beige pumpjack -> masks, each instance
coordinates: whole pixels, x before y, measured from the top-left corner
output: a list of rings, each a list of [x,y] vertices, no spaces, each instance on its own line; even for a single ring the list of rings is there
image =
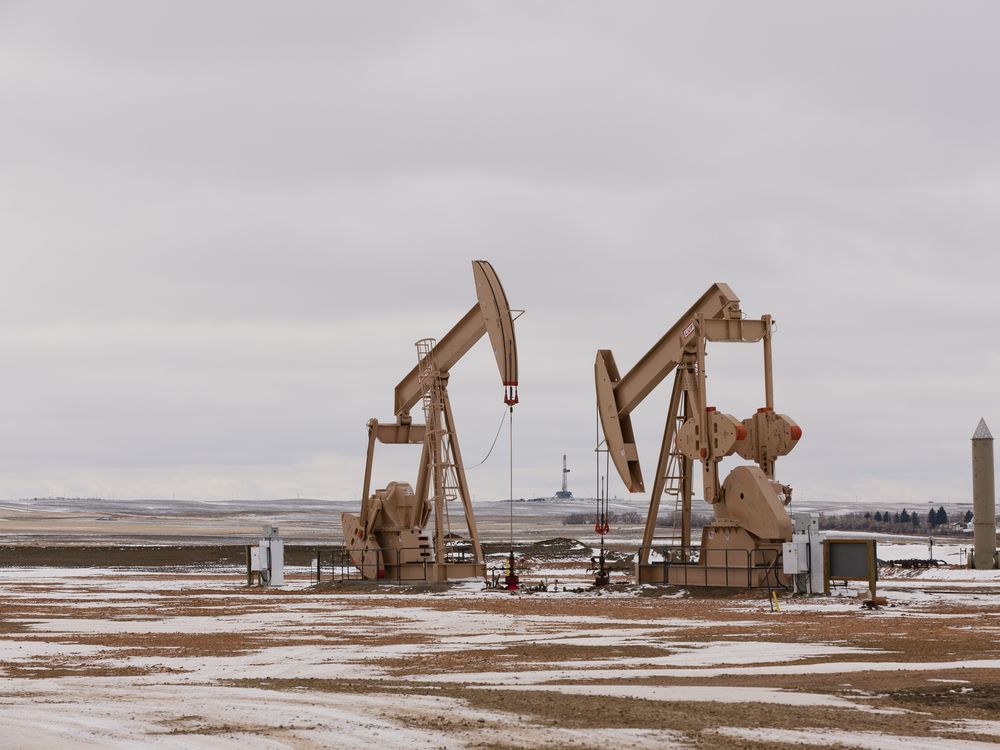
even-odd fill
[[[395,388],[395,422],[382,423],[372,418],[368,423],[368,447],[360,514],[342,513],[343,538],[351,560],[365,578],[433,582],[486,576],[486,569],[447,389],[450,369],[487,333],[493,349],[504,388],[504,401],[512,408],[517,401],[517,354],[512,312],[501,283],[490,263],[478,259],[472,263],[478,301],[440,341],[422,339],[417,342],[418,363]],[[415,489],[407,483],[393,482],[370,495],[375,442],[386,444],[421,444],[422,449]],[[448,503],[461,500],[468,537],[467,541],[452,531]],[[409,411],[421,402],[425,424],[414,424]],[[433,539],[425,530],[433,511]],[[458,546],[469,548],[460,552]]]
[[[675,378],[636,571],[639,583],[743,587],[785,582],[779,561],[782,543],[792,539],[792,523],[784,507],[791,502],[791,488],[774,480],[776,459],[791,452],[803,433],[793,420],[774,411],[771,350],[772,320],[768,314],[757,320],[745,320],[737,297],[727,284],[715,283],[624,377],[620,376],[611,350],[598,350],[595,366],[597,404],[607,450],[629,493],[645,491],[629,413],[672,371]],[[763,343],[765,405],[748,419],[740,420],[707,404],[705,359],[707,342]],[[650,561],[660,502],[665,493],[676,497],[680,521],[680,546],[664,550],[662,560]],[[691,547],[691,507],[696,463],[702,476],[705,500],[713,506],[714,521],[703,529],[700,549]],[[756,464],[736,467],[720,485],[719,462],[734,453]]]

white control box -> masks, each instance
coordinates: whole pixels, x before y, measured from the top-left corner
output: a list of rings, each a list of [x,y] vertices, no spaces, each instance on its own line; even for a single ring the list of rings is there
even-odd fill
[[[819,515],[815,513],[797,513],[792,516],[793,524],[792,541],[783,543],[782,548],[782,563],[783,573],[793,577],[792,582],[793,589],[796,593],[813,594],[822,592],[824,587],[823,574],[823,541],[826,535],[819,530]]]
[[[782,549],[783,573],[787,575],[795,575],[809,572],[808,543],[805,539],[801,540],[796,539],[791,542],[783,542]]]
[[[278,538],[278,527],[265,527],[265,537],[259,540],[256,546],[250,546],[249,570],[259,574],[261,585],[279,586],[284,584],[283,563],[284,544],[282,539]]]

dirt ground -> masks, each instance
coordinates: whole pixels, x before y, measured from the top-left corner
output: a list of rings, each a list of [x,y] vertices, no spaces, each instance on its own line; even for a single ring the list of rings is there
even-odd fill
[[[32,566],[61,567],[130,567],[143,568],[169,566],[212,565],[244,565],[246,545],[226,544],[104,544],[49,545],[45,544],[0,544],[0,568]],[[513,547],[517,555],[539,561],[565,561],[570,554],[582,548],[581,543],[572,538],[561,537],[535,542],[516,543]],[[315,545],[301,544],[286,544],[284,548],[286,565],[308,566],[314,562],[317,548],[327,552],[342,549],[338,544]],[[507,553],[511,547],[508,543],[487,542],[481,545],[485,554]],[[632,555],[609,551],[610,560],[630,559]],[[569,563],[577,566],[578,560]]]
[[[621,586],[605,592],[563,590],[532,594],[483,591],[477,582],[433,590],[312,583],[308,566],[294,568],[284,589],[247,588],[239,565],[157,566],[162,549],[131,568],[5,567],[0,592],[0,715],[5,747],[491,747],[777,747],[813,745],[856,747],[989,747],[1000,739],[1000,580],[939,580],[922,583],[912,576],[882,583],[891,606],[868,612],[856,598],[781,599],[775,612],[761,592],[700,593]]]

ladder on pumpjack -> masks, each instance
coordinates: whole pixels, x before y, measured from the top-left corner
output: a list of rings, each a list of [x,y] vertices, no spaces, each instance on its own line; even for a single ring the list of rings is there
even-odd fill
[[[670,538],[671,546],[675,546],[682,537],[683,506],[682,483],[684,478],[682,469],[684,457],[674,441],[668,458],[665,476],[664,494],[673,497],[675,501],[671,521],[671,534]],[[683,417],[677,417],[677,430],[683,423]],[[683,554],[688,555],[687,550],[683,550]]]
[[[448,544],[453,539],[450,517],[449,503],[458,498],[459,487],[449,431],[442,423],[443,395],[440,379],[433,360],[432,352],[437,342],[435,338],[425,338],[416,342],[418,365],[418,382],[422,390],[421,402],[426,427],[425,438],[430,462],[431,478],[440,477],[441,486],[434,488],[435,495],[440,495],[440,506],[443,510],[441,529],[444,536],[441,546],[445,553],[445,561],[449,563]]]

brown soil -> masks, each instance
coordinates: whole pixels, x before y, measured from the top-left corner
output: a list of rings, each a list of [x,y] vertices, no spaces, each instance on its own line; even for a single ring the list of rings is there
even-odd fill
[[[673,702],[592,696],[569,695],[538,691],[475,689],[447,684],[388,683],[380,680],[360,681],[275,679],[271,680],[233,680],[226,684],[244,687],[261,687],[281,691],[318,691],[336,693],[413,694],[449,697],[464,701],[473,707],[499,716],[512,714],[544,726],[575,728],[618,728],[669,729],[684,732],[698,748],[719,747],[719,738],[710,732],[715,727],[770,727],[784,729],[822,729],[878,732],[892,734],[971,739],[971,734],[942,732],[941,719],[955,718],[953,712],[932,698],[929,702],[915,701],[906,706],[906,712],[894,714],[868,713],[847,708],[801,707],[759,703]],[[407,716],[407,723],[420,728],[449,728],[455,732],[475,730],[478,722],[452,718]],[[977,706],[975,711],[963,713],[964,718],[995,719],[995,699],[1000,686],[995,672],[990,678],[995,682],[973,682],[974,689],[988,695],[989,706]],[[884,706],[894,703],[892,699],[866,699],[843,688],[834,692],[857,703]],[[780,743],[741,743],[727,739],[726,747],[784,746]],[[810,692],[826,692],[819,686],[799,678],[798,688]],[[757,680],[759,687],[778,687],[768,680]],[[712,684],[734,684],[728,677]],[[936,694],[947,693],[952,687],[931,691]]]
[[[433,643],[437,634],[394,630],[391,617],[376,619],[370,608],[396,607],[404,619],[408,608],[475,612],[496,616],[537,617],[567,618],[597,615],[616,619],[623,635],[633,626],[663,634],[663,649],[648,645],[586,646],[547,641],[544,631],[531,641],[496,639],[496,649],[438,652],[374,662],[391,676],[382,680],[260,679],[228,681],[222,684],[287,691],[446,696],[497,717],[498,726],[512,718],[540,727],[672,729],[683,733],[695,747],[760,747],[762,743],[721,738],[712,731],[717,727],[831,728],[928,737],[974,739],[976,735],[943,731],[941,721],[996,718],[1000,711],[1000,669],[959,669],[810,674],[806,664],[830,662],[926,662],[1000,658],[1000,643],[981,626],[1000,622],[973,602],[890,607],[888,612],[849,611],[769,612],[762,595],[659,597],[557,597],[508,595],[472,598],[440,596],[411,598],[401,589],[338,587],[336,604],[314,598],[331,590],[327,587],[269,590],[236,588],[220,577],[218,587],[187,589],[180,574],[170,587],[135,607],[126,599],[99,600],[101,588],[85,581],[16,584],[22,597],[11,597],[0,610],[0,633],[6,640],[101,646],[110,651],[96,656],[52,656],[0,664],[0,671],[8,680],[75,677],[133,678],[178,670],[113,665],[107,657],[226,657],[262,651],[272,647],[346,642],[357,647]],[[872,650],[868,653],[801,660],[802,673],[789,675],[740,675],[630,678],[624,668],[615,684],[759,687],[830,694],[889,714],[842,708],[797,707],[784,705],[640,700],[486,688],[437,681],[443,674],[547,669],[557,662],[649,658],[671,654],[671,640],[830,643]],[[223,615],[282,612],[289,602],[304,616],[302,627],[288,623],[275,630],[237,633],[41,633],[29,627],[31,620],[89,619],[105,621],[158,620],[173,617],[213,618]],[[459,717],[408,713],[399,720],[417,727],[447,728],[464,743],[476,747],[503,747],[502,734],[485,732],[482,722]],[[279,738],[279,731],[182,716],[150,733],[205,734],[257,731]],[[323,618],[331,606],[350,609],[353,624],[368,630],[356,635]],[[609,625],[566,620],[569,629],[583,631]],[[101,606],[76,607],[83,595]],[[929,680],[965,680],[960,683],[936,683]],[[576,683],[587,681],[583,671]]]
[[[246,562],[246,547],[242,545],[156,545],[144,546],[122,545],[67,545],[63,546],[43,545],[0,545],[0,567],[33,567],[44,566],[68,568],[73,567],[156,567],[232,565],[243,566]],[[285,560],[287,565],[312,565],[315,560],[315,547],[288,544],[285,548]]]

